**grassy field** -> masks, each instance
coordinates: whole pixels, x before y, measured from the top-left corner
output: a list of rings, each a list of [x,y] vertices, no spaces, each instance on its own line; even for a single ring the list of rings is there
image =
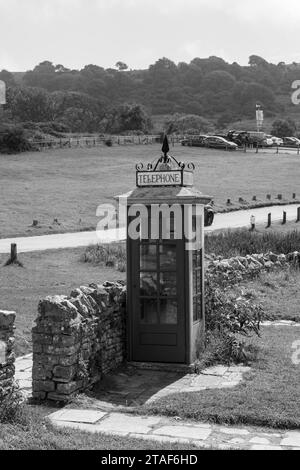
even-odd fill
[[[17,155],[0,155],[0,191],[1,199],[0,222],[0,237],[23,235],[35,235],[55,232],[78,231],[97,227],[96,210],[98,205],[111,200],[113,196],[126,192],[135,186],[135,165],[139,162],[150,162],[160,155],[160,145],[147,146],[115,146],[111,148],[103,147],[87,149],[68,149],[28,153]],[[236,204],[239,197],[250,202],[254,194],[259,200],[266,201],[266,194],[271,193],[274,197],[281,193],[288,201],[299,186],[300,168],[300,157],[296,155],[248,154],[241,152],[229,152],[183,147],[178,145],[170,150],[177,159],[187,162],[192,161],[195,165],[195,184],[201,191],[214,197],[217,209],[224,209],[229,198]],[[39,221],[39,228],[30,227],[34,219]],[[60,226],[53,223],[54,219],[58,219]]]
[[[300,231],[295,229],[299,224],[289,224],[289,230],[284,231],[278,227],[278,230],[274,229],[262,229],[253,231],[249,231],[249,229],[223,230],[217,232],[213,232],[207,235],[205,239],[205,253],[210,253],[227,258],[238,256],[245,256],[247,255],[272,252],[278,254],[288,254],[296,251],[300,251]]]
[[[13,266],[4,267],[7,255],[0,255],[0,274],[1,294],[0,309],[5,310],[12,310],[17,312],[16,325],[16,354],[20,356],[31,351],[31,333],[32,323],[37,315],[38,301],[48,295],[69,295],[72,289],[93,283],[101,283],[108,280],[124,279],[124,275],[111,268],[101,267],[81,262],[82,249],[72,249],[68,250],[62,250],[32,253],[19,255],[19,260],[23,263],[24,268]]]
[[[258,302],[262,303],[264,307],[265,319],[270,320],[275,320],[282,319],[300,322],[300,270],[291,270],[289,271],[279,271],[271,273],[264,273],[257,279],[248,283],[247,287],[253,291]],[[300,337],[300,330],[299,332],[299,339]]]
[[[271,427],[297,429],[300,425],[300,410],[299,406],[300,398],[300,366],[292,363],[293,343],[299,339],[299,329],[287,327],[269,327],[263,329],[263,340],[252,340],[253,344],[257,343],[261,347],[258,361],[252,364],[251,371],[246,374],[242,383],[232,389],[207,390],[199,392],[175,394],[162,399],[144,408],[150,415],[154,413],[211,422],[235,424],[247,424]]]

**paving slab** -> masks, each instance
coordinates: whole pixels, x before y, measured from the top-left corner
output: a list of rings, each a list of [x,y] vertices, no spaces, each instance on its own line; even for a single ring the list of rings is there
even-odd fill
[[[256,436],[254,437],[250,440],[250,443],[254,444],[265,445],[270,445],[270,441],[268,439]]]
[[[289,433],[285,433],[285,437],[280,443],[281,446],[287,446],[300,447],[300,432],[287,432]]]
[[[117,436],[127,436],[129,432],[116,430],[112,431],[104,430],[100,427],[102,426],[92,424],[63,421],[56,421],[55,424],[56,427],[66,429],[71,429],[79,431],[86,432],[94,434],[101,434]]]
[[[244,429],[236,428],[224,427],[220,427],[219,430],[221,433],[229,435],[245,436],[250,434],[248,430]]]
[[[229,442],[229,444],[236,445],[246,444],[246,441],[244,439],[238,438],[232,438]]]
[[[199,440],[206,440],[213,430],[210,428],[206,428],[195,426],[190,426],[178,425],[176,426],[164,426],[155,430],[153,434],[163,436],[167,436],[185,438]]]
[[[254,445],[249,449],[259,451],[272,451],[283,450],[282,447],[278,446],[264,445]]]
[[[202,371],[201,374],[206,375],[220,376],[222,377],[228,370],[228,366],[226,366],[218,365],[220,366],[216,366],[208,368]]]
[[[63,421],[88,424],[94,424],[101,420],[101,419],[108,414],[105,412],[94,410],[67,409],[67,408],[56,412],[49,416],[50,421],[56,421],[60,422]]]
[[[183,439],[174,438],[167,436],[156,435],[150,434],[142,434],[132,433],[128,436],[131,438],[135,438],[137,439],[148,440],[153,441],[161,443],[175,443],[173,444],[179,443],[184,444],[188,444],[190,443],[189,439],[187,439],[181,438]]]
[[[109,432],[120,431],[130,433],[146,434],[150,432],[153,428],[155,426],[159,424],[161,420],[161,417],[144,417],[126,415],[121,413],[112,413],[106,418],[98,424],[98,428],[102,431],[111,431]]]

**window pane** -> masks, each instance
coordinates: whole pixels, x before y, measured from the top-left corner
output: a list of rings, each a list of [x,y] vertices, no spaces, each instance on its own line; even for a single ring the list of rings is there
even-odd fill
[[[196,268],[201,266],[201,251],[197,250],[193,252],[193,268]]]
[[[141,270],[152,270],[156,271],[157,269],[157,245],[155,244],[142,244],[141,247],[140,262]]]
[[[161,272],[160,275],[160,283],[159,288],[160,296],[176,296],[177,294],[177,277],[176,272]]]
[[[176,270],[176,245],[161,244],[159,249],[160,253],[160,269],[163,270]]]
[[[158,317],[157,300],[155,299],[141,299],[141,323],[146,324],[154,324],[158,323]]]
[[[160,302],[160,323],[163,324],[177,324],[177,300],[171,299],[161,299]]]
[[[194,270],[193,275],[193,293],[194,295],[198,293],[199,289],[199,272],[198,272]]]
[[[143,297],[149,296],[150,297],[156,297],[157,295],[157,274],[153,273],[141,273],[140,276],[140,295]]]
[[[194,297],[193,302],[193,318],[195,322],[200,320],[202,317],[202,300],[201,296],[196,296],[198,297]]]

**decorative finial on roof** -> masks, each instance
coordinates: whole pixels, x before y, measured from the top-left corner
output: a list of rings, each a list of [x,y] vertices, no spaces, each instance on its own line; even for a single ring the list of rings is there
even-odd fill
[[[167,135],[165,135],[162,148],[162,151],[164,155],[164,163],[167,163],[168,159],[168,153],[170,149],[169,146],[169,144]]]

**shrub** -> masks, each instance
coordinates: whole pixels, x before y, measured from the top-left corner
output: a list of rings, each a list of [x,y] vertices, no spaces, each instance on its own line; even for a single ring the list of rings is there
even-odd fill
[[[25,411],[24,412],[23,401],[24,401],[21,393],[18,387],[14,385],[8,394],[4,396],[0,396],[0,423],[7,423],[12,424],[16,423],[23,424],[27,424],[28,420],[28,417]]]
[[[60,138],[65,136],[65,134],[70,132],[70,127],[62,123],[57,121],[43,122],[38,123],[29,121],[28,122],[22,123],[22,125],[31,139],[33,137],[36,135],[40,135],[41,136],[40,140],[48,139],[52,136],[53,137]]]
[[[20,126],[9,125],[5,125],[0,128],[0,153],[10,154],[23,152],[27,151],[32,150],[32,146],[25,136],[23,128]]]
[[[228,283],[228,278],[223,276],[223,273],[218,273],[210,270],[206,272],[205,293],[206,326],[209,331],[219,331],[224,333],[237,334],[249,336],[254,333],[258,335],[263,312],[261,305],[255,303],[252,294],[248,291],[239,287],[239,285],[233,286]]]
[[[100,264],[118,269],[121,273],[122,272],[126,271],[126,252],[125,245],[119,244],[111,244],[107,245],[96,245],[87,247],[81,258],[81,261],[96,264]]]
[[[248,362],[255,359],[257,351],[252,346],[248,346],[242,338],[254,335],[260,335],[260,324],[263,314],[262,306],[254,301],[254,296],[252,292],[241,288],[239,284],[241,280],[239,273],[233,270],[231,274],[220,272],[216,267],[215,270],[211,269],[206,271],[205,288],[206,339],[206,349],[204,353],[198,356],[202,358],[196,365],[197,370],[207,367],[216,363],[233,363]]]
[[[238,338],[236,335],[219,331],[208,331],[206,337],[206,348],[199,361],[196,362],[195,367],[195,372],[198,372],[215,364],[245,363],[248,364],[257,359],[258,353],[258,348]]]

